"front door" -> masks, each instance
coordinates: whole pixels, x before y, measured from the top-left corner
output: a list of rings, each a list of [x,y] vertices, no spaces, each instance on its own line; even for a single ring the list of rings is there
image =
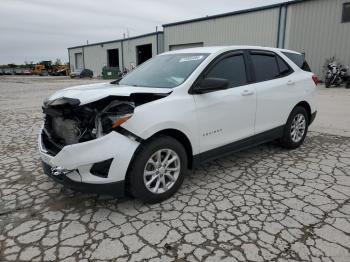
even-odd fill
[[[219,59],[207,70],[203,74],[202,78],[218,78],[230,80],[230,89],[214,91],[209,93],[194,95],[195,100],[198,124],[199,124],[200,148],[201,153],[233,143],[240,140],[254,135],[254,127],[256,103],[256,97],[254,85],[249,85],[246,70],[247,69],[243,52],[236,52],[225,55]]]

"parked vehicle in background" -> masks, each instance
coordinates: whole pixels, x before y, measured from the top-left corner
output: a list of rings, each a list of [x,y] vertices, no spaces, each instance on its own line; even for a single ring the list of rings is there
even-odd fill
[[[339,86],[344,83],[346,87],[346,88],[350,88],[350,77],[348,72],[349,68],[350,67],[345,67],[341,64],[339,64],[336,62],[332,62],[327,65],[328,70],[326,73],[325,80],[325,84],[326,88],[330,88],[332,85]]]
[[[73,70],[70,74],[70,78],[75,78],[80,76],[80,73],[84,70],[82,69],[77,69]]]
[[[52,62],[50,61],[41,61],[35,65],[33,70],[33,74],[41,76],[48,76],[53,70],[52,66]]]
[[[33,74],[43,76],[49,76],[47,75],[54,76],[67,76],[70,74],[70,70],[68,65],[62,64],[55,64],[53,65],[51,61],[42,61],[34,66]]]
[[[1,75],[5,74],[3,72],[3,70],[4,69],[0,68],[0,75]]]
[[[3,69],[3,74],[6,75],[13,75],[14,74],[14,70],[11,68],[7,68]]]
[[[55,65],[54,67],[53,65],[53,70],[51,74],[53,76],[68,76],[70,75],[70,71],[69,66],[65,65]]]
[[[60,69],[62,70],[58,70],[52,73],[52,76],[66,76],[67,75],[67,71],[64,69]]]
[[[14,74],[17,75],[22,75],[22,69],[20,68],[15,68],[14,70]]]
[[[78,69],[74,70],[74,71],[70,73],[70,77],[73,78],[92,78],[93,76],[93,72],[89,69]]]
[[[93,71],[89,69],[85,69],[81,72],[80,77],[81,78],[88,78],[86,77],[91,78],[93,77]]]
[[[33,74],[31,70],[29,69],[23,69],[22,74],[25,75],[32,75]]]
[[[199,164],[240,150],[274,140],[287,149],[295,149],[302,145],[307,134],[309,125],[313,122],[317,114],[315,101],[317,78],[306,66],[305,58],[298,52],[273,48],[241,46],[211,47],[186,49],[161,54],[147,61],[121,79],[109,83],[72,87],[56,92],[44,102],[43,109],[45,121],[38,140],[39,151],[42,159],[44,172],[58,182],[77,190],[92,191],[120,196],[126,192],[143,201],[154,203],[168,198],[174,194],[182,184],[187,170],[195,167]]]

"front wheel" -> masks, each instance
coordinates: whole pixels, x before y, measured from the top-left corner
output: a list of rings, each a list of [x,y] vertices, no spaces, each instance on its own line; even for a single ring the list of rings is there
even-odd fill
[[[326,88],[330,88],[331,84],[331,79],[330,78],[326,78],[325,81],[325,86]]]
[[[295,108],[294,108],[290,115],[288,119],[285,127],[283,136],[280,140],[280,145],[285,148],[290,149],[294,149],[299,147],[304,141],[308,131],[309,120],[307,112],[304,107],[299,106]]]
[[[157,136],[144,143],[136,155],[132,163],[128,174],[127,181],[128,191],[135,197],[147,203],[155,203],[160,202],[172,196],[176,192],[183,182],[185,174],[187,170],[187,156],[184,147],[174,138],[167,136]]]

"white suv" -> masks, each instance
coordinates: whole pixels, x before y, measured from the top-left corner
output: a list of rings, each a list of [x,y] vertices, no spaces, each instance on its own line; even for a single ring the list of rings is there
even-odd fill
[[[291,149],[297,148],[303,143],[309,126],[316,116],[315,97],[317,78],[310,70],[302,54],[293,51],[270,48],[241,46],[219,47],[196,48],[164,53],[146,62],[120,80],[111,83],[95,84],[64,89],[54,94],[44,102],[43,111],[45,115],[45,122],[39,136],[39,147],[45,173],[61,183],[78,190],[92,191],[120,196],[126,192],[147,202],[159,202],[169,197],[177,191],[184,179],[187,170],[192,169],[201,163],[240,150],[273,140],[278,140],[282,146]]]

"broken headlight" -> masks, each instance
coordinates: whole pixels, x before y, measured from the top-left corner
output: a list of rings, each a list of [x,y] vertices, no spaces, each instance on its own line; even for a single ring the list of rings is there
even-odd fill
[[[96,118],[96,136],[99,137],[103,135],[108,133],[117,128],[128,120],[132,117],[135,106],[134,102],[122,101],[113,101],[98,114]]]

